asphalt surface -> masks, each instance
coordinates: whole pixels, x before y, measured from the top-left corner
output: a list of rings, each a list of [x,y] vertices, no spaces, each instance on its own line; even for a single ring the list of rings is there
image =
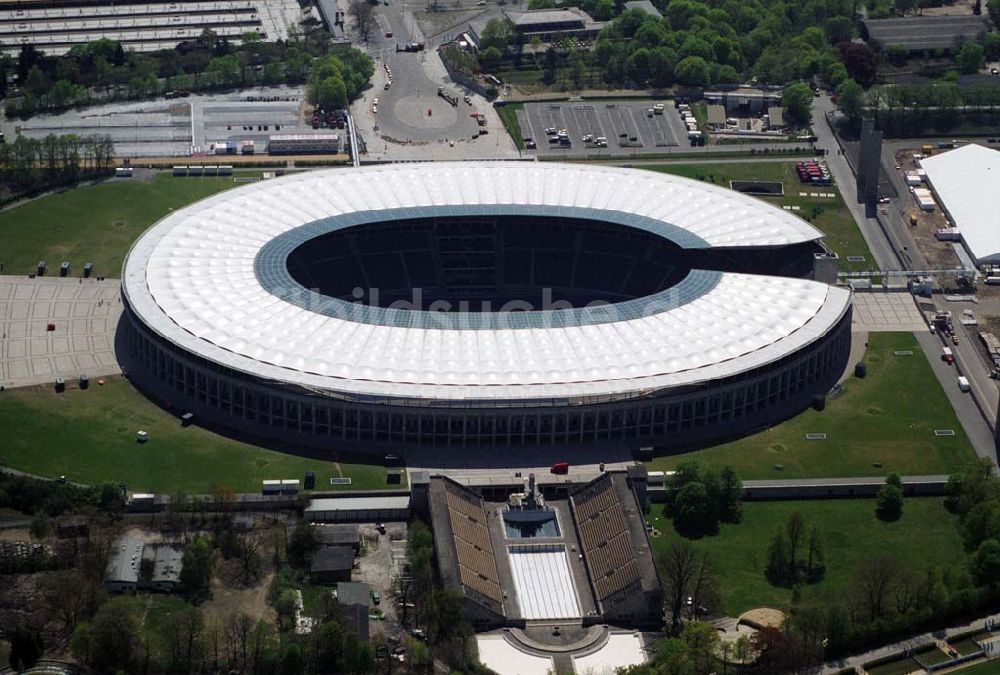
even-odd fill
[[[522,136],[536,140],[537,149],[529,152],[534,156],[571,157],[598,154],[631,154],[639,156],[646,153],[660,153],[681,143],[691,149],[687,139],[687,131],[671,101],[663,101],[665,108],[662,114],[649,116],[648,111],[655,101],[628,102],[587,100],[540,103],[526,103],[520,116]],[[567,129],[571,146],[550,143],[545,129]],[[581,139],[587,136],[607,138],[607,147],[602,149]]]
[[[469,139],[478,129],[477,123],[470,115],[472,108],[461,99],[462,91],[454,85],[445,85],[440,78],[434,79],[428,76],[428,69],[436,69],[433,60],[438,59],[437,55],[426,50],[419,52],[397,52],[395,47],[423,40],[415,21],[408,19],[403,10],[391,4],[387,7],[381,5],[376,12],[380,30],[371,34],[368,45],[362,45],[373,57],[382,60],[378,67],[388,66],[392,74],[392,88],[375,94],[379,99],[377,125],[379,133],[401,142]],[[454,107],[438,95],[440,85],[459,96],[458,106]],[[392,32],[393,38],[385,37],[386,32]]]
[[[827,119],[827,113],[835,112],[835,107],[828,95],[825,94],[814,99],[813,114],[813,131],[817,138],[816,147],[826,150],[826,161],[835,182],[840,188],[844,201],[854,218],[879,267],[883,269],[901,269],[900,251],[888,239],[873,214],[866,213],[865,205],[857,203],[854,186],[856,182],[855,176]]]
[[[300,110],[304,96],[303,87],[280,86],[260,88],[217,94],[193,94],[186,98],[108,104],[54,114],[38,115],[27,120],[0,120],[0,128],[10,140],[19,133],[31,138],[43,138],[49,134],[108,135],[114,143],[116,155],[120,157],[188,157],[192,152],[211,154],[211,144],[219,141],[253,139],[257,145],[257,152],[262,154],[268,136],[276,131],[285,132],[312,132],[306,121],[300,120]],[[275,101],[264,101],[260,99],[282,99]],[[243,126],[254,127],[244,131]]]
[[[910,196],[908,188],[897,186],[898,197],[883,205],[885,228],[852,197],[855,176],[831,128],[827,114],[836,115],[834,106],[827,95],[815,99],[813,111],[814,129],[818,139],[817,146],[827,149],[828,165],[835,180],[841,187],[846,203],[880,267],[887,270],[922,269],[926,264],[915,244],[906,222],[905,211]],[[940,359],[941,338],[919,330],[916,335],[934,371],[942,385],[978,455],[989,458],[996,466],[997,458],[994,430],[998,404],[998,392],[995,381],[991,379],[967,331],[956,322],[956,330],[959,336],[959,345],[951,345],[956,356],[956,368],[948,367]],[[884,143],[882,162],[886,162],[886,153],[894,153],[894,147],[914,145],[915,140]],[[957,374],[963,374],[970,380],[971,394],[957,391]],[[895,184],[900,180],[898,171],[892,169],[887,172]],[[894,157],[890,154],[891,167],[895,166]],[[937,305],[946,310],[945,302]]]

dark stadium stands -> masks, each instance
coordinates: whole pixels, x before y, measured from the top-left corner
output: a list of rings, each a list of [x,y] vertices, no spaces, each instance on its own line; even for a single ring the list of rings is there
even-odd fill
[[[495,556],[486,523],[486,513],[481,499],[463,488],[452,483],[448,483],[445,490],[449,519],[454,539],[462,584],[498,603],[502,602],[502,594]]]
[[[640,573],[635,551],[632,544],[623,507],[609,475],[605,475],[572,497],[571,501],[580,535],[582,549],[598,600],[602,602],[626,588],[640,581]]]

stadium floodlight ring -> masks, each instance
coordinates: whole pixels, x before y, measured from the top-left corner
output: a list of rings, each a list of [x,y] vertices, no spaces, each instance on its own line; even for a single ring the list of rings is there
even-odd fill
[[[415,219],[468,217],[576,219],[642,230],[685,250],[760,251],[815,242],[823,235],[803,220],[763,202],[725,189],[659,173],[606,167],[536,163],[473,162],[391,165],[306,172],[232,189],[174,212],[151,227],[133,246],[124,264],[122,288],[131,324],[146,337],[211,370],[309,395],[390,405],[467,408],[485,400],[493,407],[576,405],[650,397],[743,377],[786,362],[819,345],[834,331],[849,330],[850,292],[808,279],[694,269],[664,291],[612,304],[610,312],[580,309],[514,313],[502,319],[491,313],[443,315],[375,307],[323,296],[297,282],[288,272],[288,254],[316,238],[342,229]]]

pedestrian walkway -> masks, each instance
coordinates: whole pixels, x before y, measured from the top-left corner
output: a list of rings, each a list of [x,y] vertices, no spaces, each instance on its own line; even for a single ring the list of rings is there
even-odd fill
[[[824,674],[835,674],[847,668],[858,668],[871,661],[904,653],[909,649],[914,649],[939,640],[946,640],[953,636],[974,631],[986,629],[991,626],[993,631],[1000,629],[1000,613],[995,613],[967,623],[953,626],[940,631],[924,633],[906,640],[897,642],[853,656],[839,660],[826,662],[820,672]]]
[[[100,281],[93,278],[45,277],[31,279],[19,276],[0,276],[0,386],[9,387],[23,386],[53,382],[56,377],[75,378],[82,374],[92,377],[121,373],[114,354],[114,337],[122,309],[119,282],[111,279]]]

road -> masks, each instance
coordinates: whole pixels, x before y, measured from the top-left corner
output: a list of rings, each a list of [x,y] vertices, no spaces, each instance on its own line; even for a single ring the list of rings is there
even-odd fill
[[[828,114],[837,114],[829,97],[824,95],[814,100],[813,115],[817,122],[814,126],[818,146],[827,149],[829,168],[836,182],[840,185],[842,194],[877,262],[884,269],[925,269],[926,262],[914,243],[906,223],[905,209],[909,191],[893,168],[888,171],[899,196],[887,203],[884,218],[888,226],[888,231],[865,212],[864,207],[851,198],[855,176],[830,126]],[[978,455],[989,458],[996,466],[997,458],[994,431],[1000,394],[966,330],[960,326],[956,315],[956,329],[960,343],[952,346],[956,356],[956,367],[952,368],[940,361],[941,338],[929,333],[917,332],[918,340],[957,414]],[[960,372],[970,380],[971,395],[958,392],[956,377]],[[892,147],[909,144],[903,140],[888,143]],[[882,161],[886,162],[886,153],[895,150],[883,151]],[[953,314],[960,315],[960,310],[956,309]]]
[[[938,335],[925,332],[916,333],[916,337],[933,371],[941,383],[948,401],[952,406],[977,455],[997,463],[994,436],[990,426],[985,422],[988,414],[994,421],[997,395],[996,388],[986,376],[986,383],[980,382],[975,373],[983,371],[978,363],[970,362],[967,355],[958,352],[957,348],[949,343],[956,355],[956,365],[949,365],[941,359],[941,351],[945,343]],[[957,384],[958,375],[966,375],[970,381],[970,385],[976,389],[975,396],[960,391]],[[988,401],[992,403],[992,413],[984,412],[976,401]],[[959,347],[965,341],[960,337]],[[973,363],[973,367],[966,366]],[[992,391],[992,396],[987,395]]]
[[[814,123],[813,129],[817,139],[816,146],[826,151],[826,161],[835,182],[839,186],[845,203],[852,214],[877,264],[883,269],[901,269],[901,260],[898,249],[889,242],[877,220],[866,213],[864,205],[857,202],[854,196],[855,176],[828,121],[827,114],[835,112],[835,107],[828,95],[824,94],[814,99],[813,114]]]

